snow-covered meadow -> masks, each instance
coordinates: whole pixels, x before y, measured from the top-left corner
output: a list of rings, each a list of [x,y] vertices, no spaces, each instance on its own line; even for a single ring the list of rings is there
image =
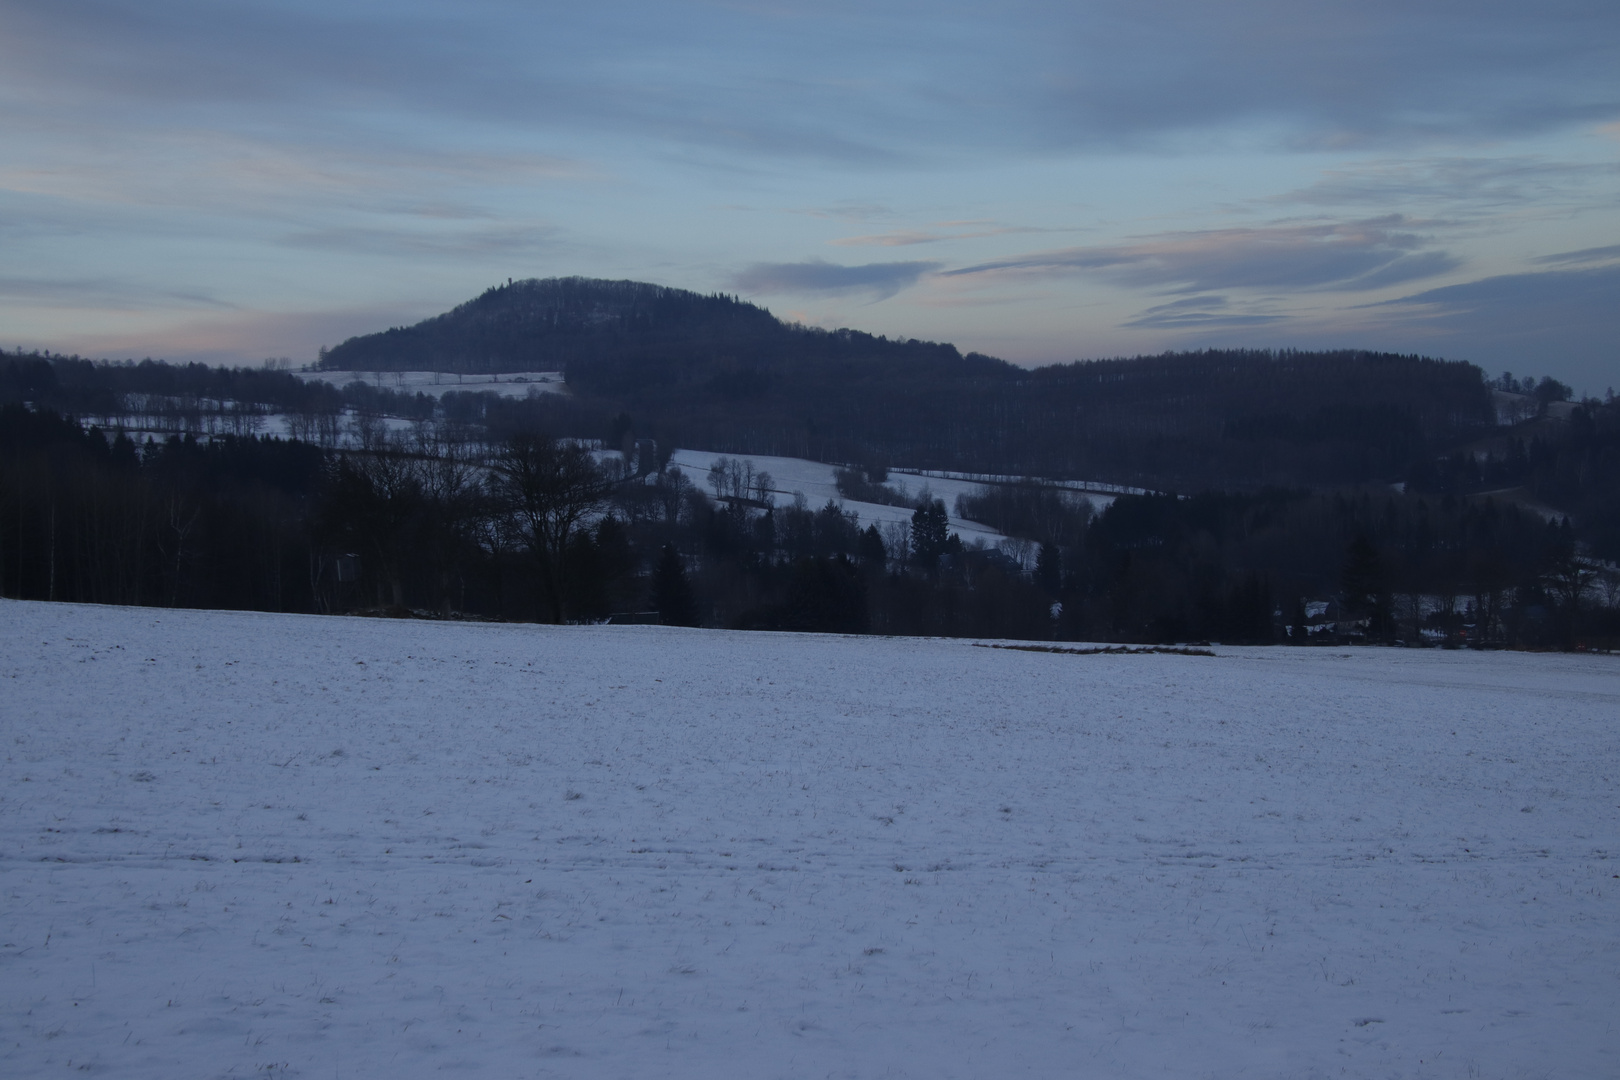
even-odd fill
[[[634,627],[552,628],[0,603],[0,1075],[403,1077],[460,1073],[499,1077],[1591,1077],[1614,1074],[1620,1048],[1620,658],[1382,650],[1218,649],[1219,656],[1040,654],[938,640],[818,637]]]
[[[715,461],[728,458],[748,462],[771,475],[770,499],[774,505],[792,505],[796,495],[803,495],[810,509],[819,509],[830,500],[841,504],[845,512],[855,512],[861,526],[877,523],[880,528],[909,525],[915,508],[848,500],[837,490],[834,465],[804,459],[762,455],[727,455],[709,451],[677,449],[670,460],[701,490],[706,488],[706,474]],[[980,483],[950,479],[933,479],[898,472],[891,475],[890,486],[914,497],[921,497],[924,492],[945,502],[951,531],[958,533],[966,543],[978,540],[992,547],[1006,538],[994,528],[962,518],[955,513],[955,498],[961,494],[978,494],[984,489]]]

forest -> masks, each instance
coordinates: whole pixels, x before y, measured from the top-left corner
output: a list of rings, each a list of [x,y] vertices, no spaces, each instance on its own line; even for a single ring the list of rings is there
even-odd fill
[[[736,458],[738,480],[689,477],[667,464],[674,444],[640,436],[625,414],[601,418],[594,441],[533,426],[554,404],[451,393],[438,403],[357,384],[342,389],[277,372],[7,355],[0,369],[0,595],[123,604],[560,622],[620,619],[736,628],[1151,643],[1424,643],[1474,647],[1611,648],[1620,636],[1619,506],[1620,403],[1569,403],[1563,420],[1545,411],[1474,441],[1401,463],[1403,481],[1118,496],[1100,512],[1077,493],[1041,480],[986,484],[953,509],[1010,537],[998,547],[962,543],[935,499],[914,506],[908,529],[863,528],[838,502],[773,506],[755,495]],[[884,463],[848,462],[838,475],[846,497],[889,502]],[[330,418],[294,438],[265,436],[248,419],[270,405]],[[161,398],[183,405],[170,434],[120,430],[133,400],[149,424]]]

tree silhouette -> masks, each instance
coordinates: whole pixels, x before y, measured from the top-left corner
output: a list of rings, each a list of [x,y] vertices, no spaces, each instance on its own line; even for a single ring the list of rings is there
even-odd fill
[[[493,476],[493,487],[504,504],[514,532],[536,563],[543,599],[552,622],[562,622],[565,616],[562,577],[565,553],[575,529],[601,504],[612,486],[589,452],[575,442],[554,440],[532,432],[521,432],[508,438],[498,459]]]
[[[673,544],[664,544],[654,573],[653,590],[653,603],[665,625],[678,626],[699,626],[693,593],[686,574],[684,563]]]

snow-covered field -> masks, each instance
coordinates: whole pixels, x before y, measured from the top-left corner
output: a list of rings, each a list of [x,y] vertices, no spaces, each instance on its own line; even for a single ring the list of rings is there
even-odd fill
[[[0,1075],[407,1077],[433,1075],[613,1077],[1594,1077],[1615,1075],[1620,1039],[1620,661],[1607,656],[1221,648],[1219,656],[1073,656],[975,648],[969,642],[728,633],[642,627],[545,628],[0,603]]]
[[[891,524],[909,525],[915,508],[847,500],[837,491],[834,465],[802,459],[761,455],[727,454],[679,448],[672,456],[671,463],[681,469],[696,486],[707,492],[707,473],[714,461],[721,458],[753,462],[756,469],[768,472],[772,478],[772,501],[777,505],[792,505],[795,494],[804,494],[810,509],[820,509],[830,500],[842,503],[846,512],[857,513],[862,527],[874,523],[881,527]],[[1005,536],[991,527],[959,517],[954,512],[956,495],[963,493],[978,493],[981,484],[961,480],[931,479],[896,473],[889,485],[917,497],[926,488],[932,496],[944,500],[952,531],[959,533],[964,541],[980,540],[993,547]]]

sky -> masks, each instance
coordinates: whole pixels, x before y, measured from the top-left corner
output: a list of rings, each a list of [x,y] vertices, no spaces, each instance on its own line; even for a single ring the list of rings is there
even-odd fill
[[[1370,348],[1470,360],[1494,373],[1549,374],[1596,394],[1620,383],[1620,8],[1613,1],[1011,0],[1002,4],[820,0],[563,4],[494,0],[0,0],[0,347],[244,364],[282,355],[306,364],[321,346],[439,313],[506,279],[573,275],[640,280],[746,298],[789,320],[941,341],[1029,365],[1202,347]]]

